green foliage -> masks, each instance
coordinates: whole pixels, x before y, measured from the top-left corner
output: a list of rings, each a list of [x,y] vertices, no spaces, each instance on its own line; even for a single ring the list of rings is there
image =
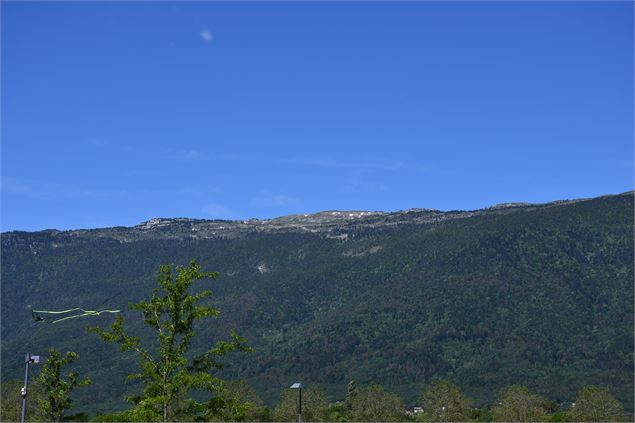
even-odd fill
[[[554,413],[550,416],[548,421],[551,422],[567,422],[572,421],[571,419],[570,412],[561,410]]]
[[[306,389],[302,389],[302,420],[309,422],[317,422],[326,421],[328,416],[328,403],[324,393],[317,385],[312,385]],[[273,412],[273,420],[279,422],[290,422],[297,421],[298,413],[298,400],[299,394],[298,389],[290,389],[288,388],[283,391],[281,401],[275,408]]]
[[[353,380],[348,382],[346,396],[344,403],[344,408],[349,416],[352,412],[353,403],[359,393],[359,388],[357,387],[357,383]]]
[[[548,400],[533,393],[525,386],[515,385],[508,388],[501,393],[498,404],[492,410],[496,421],[519,422],[534,422],[547,420],[550,409],[550,404]]]
[[[332,422],[345,422],[349,421],[348,416],[350,412],[345,403],[346,402],[338,401],[334,403],[328,405],[328,416],[327,421]]]
[[[95,416],[91,421],[100,422],[146,422],[153,421],[156,417],[156,413],[147,411],[139,408],[132,409],[116,413],[112,413],[102,414]]]
[[[270,412],[256,391],[244,380],[228,382],[225,387],[221,395],[217,397],[216,406],[208,409],[206,416],[206,421],[229,421],[233,422],[254,421],[267,421]]]
[[[40,407],[44,415],[49,421],[58,422],[64,419],[65,414],[72,406],[71,392],[78,386],[84,386],[91,383],[90,379],[79,380],[79,376],[77,372],[68,372],[65,377],[62,373],[63,368],[77,360],[79,356],[77,353],[70,351],[63,356],[58,350],[51,348],[48,356],[40,374],[37,380],[42,388],[46,393],[46,398],[39,400]]]
[[[118,343],[123,351],[134,351],[140,359],[142,372],[128,376],[130,380],[139,379],[144,383],[141,395],[131,398],[136,407],[126,416],[132,420],[143,421],[172,421],[214,412],[214,407],[218,405],[218,395],[224,391],[224,382],[209,371],[223,368],[216,358],[234,350],[250,350],[244,344],[244,340],[232,332],[231,342],[219,341],[215,346],[196,358],[190,359],[187,355],[190,344],[195,334],[194,323],[200,319],[218,316],[219,312],[216,308],[198,304],[203,299],[212,295],[209,289],[194,295],[189,292],[191,285],[198,280],[219,277],[217,272],[203,272],[197,261],[191,261],[188,267],[176,267],[176,275],[171,265],[161,266],[157,277],[158,287],[153,290],[151,298],[130,305],[131,309],[141,311],[145,325],[151,328],[156,337],[156,351],[142,344],[140,337],[131,335],[125,331],[123,317],[118,316],[110,331],[99,328],[92,328],[105,341]],[[192,390],[211,392],[213,396],[206,405],[189,397]]]
[[[103,414],[98,414],[92,417],[91,422],[128,422],[133,420],[127,419],[122,415],[125,413],[105,413]]]
[[[469,421],[478,422],[490,422],[494,421],[494,416],[491,410],[486,408],[473,408],[470,413]]]
[[[571,407],[570,415],[572,420],[580,422],[621,421],[624,419],[624,412],[622,404],[614,397],[611,394],[607,388],[594,386],[584,386],[578,393],[575,401],[575,405]]]
[[[19,422],[21,417],[22,403],[21,389],[24,385],[23,381],[18,379],[11,380],[2,380],[1,386],[0,417],[0,422]],[[43,413],[38,403],[45,398],[46,394],[37,380],[29,383],[28,389],[27,406],[27,420],[33,422],[42,422],[50,420]]]
[[[459,388],[455,385],[445,380],[437,380],[428,386],[422,394],[422,399],[423,413],[418,414],[417,418],[424,421],[447,422],[455,422],[466,421],[469,419],[471,410],[469,399],[465,397]]]
[[[351,398],[351,408],[349,421],[364,422],[379,422],[377,421],[389,422],[404,421],[405,417],[405,407],[400,397],[395,394],[385,391],[381,385],[375,384],[369,385],[371,386],[359,388],[357,394]]]

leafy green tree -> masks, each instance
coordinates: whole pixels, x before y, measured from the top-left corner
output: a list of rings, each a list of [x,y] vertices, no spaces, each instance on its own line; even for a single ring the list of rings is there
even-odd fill
[[[528,388],[518,385],[514,385],[502,391],[498,405],[492,409],[496,421],[523,422],[543,421],[548,418],[550,410],[550,405],[548,400],[531,392]]]
[[[244,380],[239,380],[227,384],[222,394],[217,397],[216,407],[209,407],[209,412],[206,416],[208,421],[231,421],[235,422],[250,421],[262,421],[267,419],[268,415],[268,410],[256,391]]]
[[[383,421],[387,422],[394,421],[402,421],[406,418],[405,407],[400,397],[395,394],[385,391],[381,385],[373,384],[369,386],[361,388],[352,400],[351,421],[359,421],[374,422]]]
[[[328,417],[327,421],[334,422],[348,422],[348,416],[349,412],[347,409],[345,402],[341,401],[337,401],[337,402],[329,404],[328,409]]]
[[[570,413],[572,420],[583,422],[612,421],[621,421],[624,417],[624,412],[622,404],[614,397],[610,393],[608,388],[593,386],[585,386],[577,394],[575,403],[572,407]]]
[[[312,385],[308,388],[302,390],[302,420],[310,422],[325,421],[328,416],[328,404],[325,393],[316,385]],[[292,422],[297,420],[298,412],[298,390],[286,388],[284,391],[280,402],[273,411],[273,415],[274,421],[281,421]]]
[[[494,421],[494,416],[491,410],[487,408],[473,408],[470,413],[469,420],[475,422],[490,422]]]
[[[14,379],[12,380],[2,380],[1,386],[0,419],[1,422],[19,422],[21,417],[22,403],[21,389],[24,384],[22,380]],[[45,394],[39,382],[36,379],[33,383],[29,383],[28,389],[27,412],[27,420],[34,422],[48,421],[39,406],[39,402],[44,399]]]
[[[91,383],[90,379],[86,378],[80,382],[78,372],[68,372],[65,377],[61,374],[64,367],[76,361],[79,357],[77,353],[70,351],[63,355],[55,349],[51,348],[47,359],[37,380],[45,392],[45,398],[39,400],[40,408],[47,419],[54,422],[58,422],[62,420],[67,410],[71,408],[72,404],[71,393],[77,386],[83,386]]]
[[[232,331],[230,341],[221,341],[202,355],[191,359],[188,353],[191,341],[195,335],[194,324],[201,319],[219,316],[219,309],[199,304],[202,299],[212,296],[209,289],[197,294],[190,294],[189,290],[193,282],[204,279],[213,279],[219,277],[217,272],[203,272],[199,264],[193,260],[185,267],[177,267],[175,272],[171,265],[161,266],[157,277],[158,287],[154,289],[150,299],[131,304],[130,309],[141,311],[145,325],[149,326],[156,337],[156,342],[147,346],[142,345],[140,338],[129,334],[124,328],[124,319],[119,315],[110,330],[91,328],[105,341],[118,343],[123,351],[135,351],[140,359],[142,372],[130,375],[128,379],[139,379],[144,383],[141,395],[128,398],[136,405],[125,417],[132,420],[167,422],[180,419],[192,419],[205,414],[218,405],[225,387],[224,381],[209,372],[223,368],[216,358],[235,350],[250,351],[244,344],[245,340]],[[211,392],[211,399],[206,403],[197,402],[189,396],[193,390]]]
[[[350,412],[354,400],[357,396],[359,392],[359,390],[355,381],[356,380],[352,380],[348,383],[345,401],[345,403],[346,409]]]
[[[550,416],[548,421],[551,422],[565,422],[572,421],[570,412],[564,410],[560,410],[555,412]]]
[[[452,422],[465,421],[469,420],[471,410],[470,405],[470,400],[464,396],[460,389],[455,385],[445,380],[437,380],[427,387],[422,394],[422,399],[423,413],[419,413],[417,418],[426,421]]]

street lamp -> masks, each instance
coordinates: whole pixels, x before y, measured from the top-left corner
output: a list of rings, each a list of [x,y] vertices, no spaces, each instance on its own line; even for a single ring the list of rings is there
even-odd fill
[[[299,394],[298,401],[298,423],[302,423],[302,390],[305,386],[301,383],[295,383],[290,386],[291,389],[298,389]]]
[[[35,364],[40,363],[41,359],[40,356],[32,356],[28,353],[27,353],[25,361],[26,368],[25,373],[24,385],[21,389],[22,402],[21,423],[24,423],[26,418],[26,403],[28,391],[28,380],[29,364],[31,363]]]

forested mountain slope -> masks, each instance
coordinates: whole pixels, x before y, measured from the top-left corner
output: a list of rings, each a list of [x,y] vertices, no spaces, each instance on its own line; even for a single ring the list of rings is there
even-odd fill
[[[93,380],[93,385],[77,392],[79,409],[108,412],[123,405],[122,396],[135,390],[123,382],[136,363],[130,357],[85,331],[86,326],[110,324],[112,316],[87,317],[56,324],[33,322],[30,309],[119,308],[140,327],[137,315],[127,310],[127,303],[149,296],[159,264],[185,264],[194,257],[208,270],[221,271],[221,277],[207,285],[215,292],[211,301],[221,309],[221,316],[199,328],[198,347],[227,336],[231,327],[248,339],[255,352],[229,357],[224,376],[247,379],[269,403],[277,400],[281,390],[296,380],[325,387],[333,400],[343,398],[347,380],[379,383],[414,402],[425,385],[435,378],[450,379],[478,403],[490,402],[501,388],[520,383],[555,400],[571,400],[584,384],[608,386],[631,412],[633,405],[633,192],[619,195],[538,205],[516,204],[469,212],[445,212],[421,209],[395,213],[367,212],[333,212],[237,222],[158,218],[135,227],[72,231],[12,232],[2,234],[2,378],[20,378],[25,352],[45,354],[48,347],[78,351],[80,372]]]

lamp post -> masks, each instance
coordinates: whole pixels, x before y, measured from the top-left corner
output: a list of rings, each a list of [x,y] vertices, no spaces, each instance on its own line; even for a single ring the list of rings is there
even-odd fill
[[[24,385],[21,389],[22,402],[21,423],[24,423],[26,418],[26,405],[28,390],[28,380],[29,364],[31,363],[36,364],[40,362],[40,356],[32,356],[28,353],[27,353],[25,361],[26,368],[25,372]]]
[[[298,401],[298,423],[302,423],[302,390],[305,386],[301,383],[295,383],[290,386],[291,389],[298,389],[299,394]]]

